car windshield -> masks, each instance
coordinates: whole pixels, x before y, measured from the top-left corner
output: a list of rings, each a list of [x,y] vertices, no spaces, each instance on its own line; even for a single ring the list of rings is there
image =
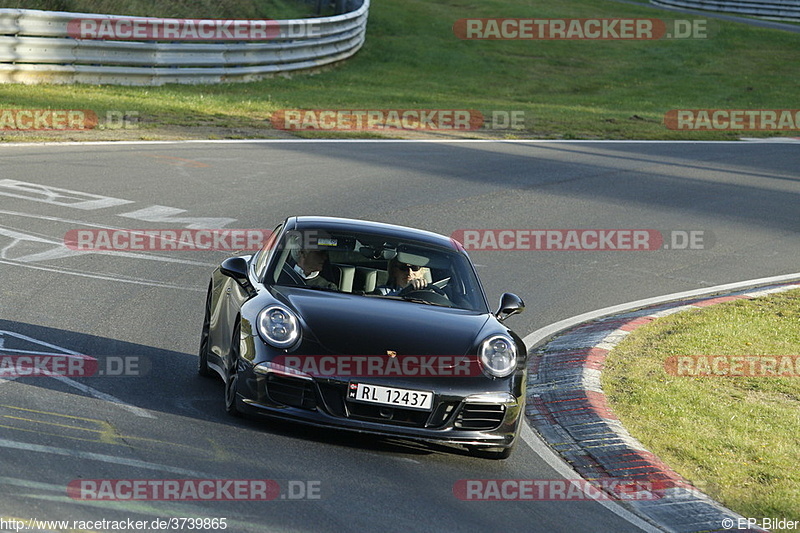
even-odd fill
[[[484,312],[488,311],[480,284],[467,257],[453,249],[379,234],[314,230],[286,231],[273,251],[273,259],[264,279],[266,285],[303,287],[312,290],[333,291],[369,297],[403,300],[419,304],[449,307]]]

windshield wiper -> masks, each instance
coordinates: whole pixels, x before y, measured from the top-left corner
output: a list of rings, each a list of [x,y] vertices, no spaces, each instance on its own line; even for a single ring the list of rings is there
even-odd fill
[[[340,293],[341,291],[337,289],[320,286],[306,285],[284,284],[280,285],[275,285],[276,287],[297,288],[301,288],[306,289],[323,291]]]
[[[332,288],[320,286],[304,285],[306,286],[297,286],[299,287],[308,289],[315,290],[330,292],[334,292],[338,293],[342,291]]]
[[[453,307],[450,305],[440,304],[417,298],[413,298],[401,297],[402,300],[411,302],[416,303],[420,303],[433,306],[446,307]]]

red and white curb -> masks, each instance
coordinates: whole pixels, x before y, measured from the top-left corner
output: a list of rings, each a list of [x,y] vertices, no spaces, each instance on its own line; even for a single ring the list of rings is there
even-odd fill
[[[752,298],[799,288],[798,274],[748,282],[758,287],[744,290],[747,282],[707,289],[715,293],[703,296],[697,291],[677,295],[630,304],[626,310],[619,306],[555,324],[526,337],[526,343],[534,348],[529,359],[526,415],[532,428],[583,478],[605,484],[615,481],[640,488],[638,492],[627,492],[620,500],[637,514],[668,531],[683,532],[723,532],[726,524],[744,524],[746,519],[711,499],[689,481],[681,477],[628,433],[609,407],[601,386],[600,377],[605,359],[609,352],[632,331],[659,318],[686,310],[744,298]],[[736,531],[765,531],[755,527]]]

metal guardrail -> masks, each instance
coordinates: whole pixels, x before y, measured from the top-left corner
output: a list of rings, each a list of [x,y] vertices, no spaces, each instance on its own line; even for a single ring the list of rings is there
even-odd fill
[[[800,21],[800,0],[650,0],[652,4],[672,7],[732,13],[750,16],[756,16],[774,19]]]
[[[273,21],[269,40],[223,42],[166,42],[150,40],[103,40],[74,38],[74,27],[68,24],[77,19],[162,21],[152,18],[11,9],[0,9],[0,83],[77,83],[156,86],[168,83],[212,83],[253,81],[272,75],[319,67],[343,60],[355,54],[364,43],[370,0],[346,0],[345,5],[355,10],[339,15],[319,18]]]

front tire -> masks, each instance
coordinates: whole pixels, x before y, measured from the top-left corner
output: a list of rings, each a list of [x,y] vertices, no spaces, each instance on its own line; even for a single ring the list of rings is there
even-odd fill
[[[225,381],[225,407],[228,414],[235,417],[240,417],[242,414],[238,407],[238,386],[239,374],[238,370],[239,366],[240,340],[240,324],[237,322],[234,330],[229,357],[228,364],[225,371],[226,376]]]
[[[208,367],[208,358],[210,330],[210,322],[212,295],[212,287],[209,285],[206,301],[199,353],[198,358],[198,375],[205,377],[212,377],[216,374]]]

